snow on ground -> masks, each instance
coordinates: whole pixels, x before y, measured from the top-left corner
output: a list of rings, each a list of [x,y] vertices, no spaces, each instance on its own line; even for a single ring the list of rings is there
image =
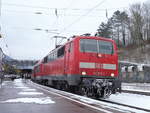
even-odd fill
[[[15,79],[14,84],[16,87],[14,88],[25,89],[29,89],[29,87],[25,86],[24,82],[23,84],[24,80],[20,79]]]
[[[42,95],[44,94],[40,92],[36,92],[36,89],[32,89],[26,86],[25,85],[26,80],[19,79],[14,81],[15,86],[18,86],[15,88],[19,88],[23,90],[23,92],[20,92],[17,94],[22,95]]]
[[[4,81],[3,80],[2,85],[5,85],[11,82],[12,81]]]
[[[20,87],[16,87],[14,88],[25,89],[29,89],[29,87],[23,86],[18,86]]]
[[[82,102],[93,105],[99,105],[104,108],[108,108],[120,111],[121,112],[132,113],[130,112],[139,113],[147,113],[147,112],[139,110],[138,110],[131,108],[118,105],[104,102],[97,100],[86,97],[73,94],[65,93],[65,95],[67,95],[74,99],[79,100]],[[129,103],[130,103],[129,99],[128,102]]]
[[[56,102],[52,101],[50,97],[44,97],[42,98],[19,98],[11,99],[4,101],[0,102],[1,103],[27,103],[34,104],[32,103],[39,104],[52,104]]]
[[[30,88],[25,86],[25,85],[22,81],[18,80],[15,84],[15,86],[20,87],[27,87],[26,88],[22,88],[22,92],[17,93],[24,96],[25,97],[19,98],[10,99],[5,101],[0,102],[1,103],[27,103],[44,104],[49,104],[54,103],[56,102],[52,101],[50,97],[42,97],[44,96],[43,93],[34,91],[30,91],[33,90]],[[53,92],[61,94],[76,100],[80,100],[81,102],[94,105],[98,105],[104,108],[110,108],[115,110],[115,109],[117,110],[129,112],[142,113],[147,113],[147,112],[126,107],[117,105],[104,102],[97,100],[92,99],[85,97],[77,95],[62,91],[51,88],[48,89],[52,92]],[[142,108],[149,109],[150,109],[150,104],[149,99],[150,101],[150,96],[147,96],[135,94],[121,93],[122,94],[113,95],[112,94],[108,100],[116,102],[125,104]],[[43,96],[38,98],[36,97],[31,98],[27,98],[26,96],[31,95],[35,95],[33,96],[39,95],[39,94]],[[29,91],[24,91],[27,90]],[[43,87],[45,87],[44,85]],[[19,82],[20,81],[20,84]]]
[[[23,81],[22,79],[15,79],[14,82],[15,85],[18,86],[24,86]]]
[[[24,92],[32,91],[36,91],[36,89],[23,89]]]
[[[111,95],[109,99],[108,100],[116,102],[125,104],[138,107],[148,109],[150,110],[150,96],[141,95],[137,94],[122,93],[121,94]]]
[[[22,95],[43,95],[43,93],[39,92],[20,92],[17,94]]]
[[[147,113],[147,112],[139,110],[134,109],[132,108],[121,106],[114,104],[108,103],[93,99],[90,99],[90,98],[77,95],[72,94],[71,98],[73,98],[77,100],[80,100],[82,102],[94,105],[95,103],[95,105],[99,105],[104,108],[108,108],[116,110],[123,112],[127,111],[125,112],[129,113],[133,112],[136,113]],[[130,103],[131,103],[129,99],[132,98],[133,95],[127,95],[127,97],[129,96],[130,98],[126,98],[125,101],[126,99],[126,104],[129,105],[136,106],[139,105],[140,108],[144,108],[145,107],[146,109],[150,109],[149,106],[150,108],[150,103],[147,102],[150,102],[148,101],[149,99],[148,98],[150,98],[150,97],[146,96],[149,97],[144,99],[146,100],[147,98],[148,100],[147,101],[144,101],[141,96],[141,100],[142,101],[137,101],[135,98],[134,102],[138,104],[137,105],[133,104],[135,103],[129,104]],[[125,98],[123,97],[117,97],[118,96],[120,95],[116,95],[116,97],[116,98],[112,97],[114,96],[112,94],[111,97],[107,100],[111,100],[114,101],[116,99],[116,102],[123,103],[124,100],[118,99],[121,98]],[[146,103],[148,103],[148,104],[145,106]],[[142,103],[139,102],[143,101],[142,102]],[[138,95],[140,96],[142,95]],[[132,99],[131,101],[133,101]]]
[[[145,92],[149,92],[150,94],[150,84],[146,83],[122,83],[122,90],[127,90],[134,91]]]
[[[64,96],[68,97],[72,99],[79,100],[81,102],[86,103],[92,105],[100,106],[104,108],[112,109],[121,111],[122,112],[132,113],[130,112],[138,113],[148,113],[148,112],[135,109],[131,108],[118,105],[104,102],[97,100],[82,96],[70,93],[63,91],[61,91],[56,89],[50,88],[45,87],[47,86],[41,86],[44,87],[50,91],[55,93],[60,94]],[[148,96],[139,95],[129,94],[125,96],[122,96],[126,94],[123,93],[121,94],[113,95],[112,94],[108,100],[116,101],[115,100],[117,101],[115,102],[123,103],[125,99],[126,101],[126,103],[124,104],[131,105],[139,107],[138,106],[141,108],[144,107],[142,108],[150,109],[150,102],[147,100],[150,100],[150,97]],[[131,103],[133,104],[130,104],[132,100],[133,101],[135,101]],[[140,97],[140,101],[138,101],[139,99]],[[146,104],[148,105],[145,105]]]
[[[45,95],[41,92],[37,92],[36,89],[33,89],[29,87],[27,87],[25,83],[27,81],[20,79],[16,79],[13,83],[12,87],[14,88],[18,88],[22,90],[21,92],[15,93],[21,95],[24,97],[20,98],[14,98],[3,101],[0,102],[1,103],[20,103],[35,104],[44,104],[42,105],[47,104],[52,104],[56,102],[54,101],[49,97],[45,97]],[[12,83],[12,81],[5,81],[4,80],[3,85],[8,85],[8,83]],[[29,95],[30,97],[31,95],[33,96],[29,98],[29,97],[25,97]],[[40,97],[35,97],[38,95],[40,95]]]

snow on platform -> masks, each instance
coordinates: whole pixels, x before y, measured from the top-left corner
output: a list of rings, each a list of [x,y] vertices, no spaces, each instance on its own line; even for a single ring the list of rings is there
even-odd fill
[[[20,92],[17,94],[24,95],[43,95],[43,93],[39,92]]]
[[[32,103],[39,104],[52,104],[56,102],[52,101],[50,97],[36,98],[29,98],[25,97],[27,98],[19,98],[11,99],[4,101],[0,102],[3,103],[23,103],[34,104]]]

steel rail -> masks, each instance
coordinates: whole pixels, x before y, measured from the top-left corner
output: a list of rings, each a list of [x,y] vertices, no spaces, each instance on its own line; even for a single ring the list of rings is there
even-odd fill
[[[150,92],[145,92],[135,91],[127,90],[123,90],[121,91],[125,93],[138,94],[143,95],[150,96]]]

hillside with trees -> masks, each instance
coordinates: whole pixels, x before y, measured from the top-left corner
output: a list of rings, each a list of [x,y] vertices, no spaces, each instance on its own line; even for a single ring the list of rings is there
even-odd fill
[[[110,38],[116,41],[117,44],[119,49],[119,59],[122,60],[130,61],[135,62],[139,62],[150,63],[150,58],[147,56],[150,56],[150,13],[150,3],[146,2],[147,3],[139,4],[141,3],[133,4],[132,4],[128,10],[124,11],[120,11],[118,10],[113,13],[112,17],[108,18],[107,22],[102,22],[97,30],[96,34],[94,35],[99,36]]]

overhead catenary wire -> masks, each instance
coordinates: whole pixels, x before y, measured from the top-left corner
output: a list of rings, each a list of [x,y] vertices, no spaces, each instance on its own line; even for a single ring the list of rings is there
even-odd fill
[[[82,15],[70,24],[66,27],[64,27],[64,28],[61,32],[65,31],[73,25],[78,22],[83,18],[86,16],[96,8],[103,4],[106,0],[103,0],[97,4],[84,14]],[[63,40],[63,39],[59,41],[59,45]],[[60,32],[60,34],[61,34],[61,33]]]
[[[89,11],[82,15],[70,24],[61,31],[63,31],[70,27],[77,22],[78,22],[83,18],[86,16],[96,8],[105,2],[107,0],[104,0],[102,1],[89,10]]]
[[[106,9],[95,9],[104,2],[106,1],[104,0],[102,1],[96,5],[92,8],[88,9],[73,8],[57,8],[57,11],[59,12],[59,10],[64,10],[64,11],[68,10],[81,11],[86,11],[86,13],[82,15],[69,15],[71,14],[67,15],[66,14],[63,16],[79,16],[79,18],[78,18],[70,24],[62,29],[60,32],[60,33],[67,30],[69,28],[73,25],[78,22],[83,18],[86,16],[88,16],[90,12],[95,11],[106,11]],[[11,6],[20,7],[25,7],[37,9],[41,9],[52,10],[54,11],[56,8],[52,8],[39,6],[26,5],[22,4],[17,4],[7,3],[3,3],[3,5]],[[107,9],[107,11],[113,9],[119,9],[117,8],[110,8],[112,9]],[[59,14],[61,13],[58,14],[59,16],[64,14]],[[91,16],[88,17],[93,17],[93,15]],[[20,12],[22,11],[18,12],[18,13],[22,13]],[[52,14],[53,16],[55,15],[53,14]],[[95,17],[97,16],[94,16],[94,18]],[[44,14],[43,12],[42,14]],[[60,42],[61,44],[61,41]]]
[[[36,31],[40,32],[38,31],[44,32],[42,31],[47,32],[51,34],[58,34],[57,29],[46,29],[48,28],[42,29],[44,28],[38,27],[36,28],[32,26],[27,28],[28,27],[18,26],[11,26],[7,27],[7,29],[20,30],[25,30],[26,32],[30,31],[34,31],[32,30]],[[69,30],[66,32],[79,32],[79,30]],[[80,32],[88,32],[85,30],[80,30]]]
[[[27,5],[19,4],[5,3],[2,4],[5,5],[19,7],[26,7],[36,9],[42,9],[51,10],[55,10],[56,8],[57,7],[52,8],[48,7],[36,6]],[[63,11],[68,10],[81,11],[88,11],[92,9],[85,8],[87,9],[83,8],[70,8],[66,7],[68,8],[57,8],[57,10],[65,10]],[[113,7],[115,8],[107,8],[107,10],[113,10],[118,9],[129,8],[127,7],[117,7],[119,8]],[[104,9],[93,9],[96,11],[106,11],[105,7]]]
[[[53,26],[56,22],[57,28],[58,31],[59,20],[58,22],[59,15],[58,14],[58,9],[57,8],[55,9],[56,21],[54,21],[54,23],[52,24]],[[54,36],[55,38],[55,48],[57,45],[57,40],[58,36]],[[68,9],[74,0],[72,0],[68,5],[66,8],[67,9]],[[59,35],[59,33],[56,34]],[[63,38],[62,37],[62,39],[63,39]]]
[[[34,11],[30,12],[28,11],[24,11],[10,10],[3,10],[3,12],[13,13],[22,14],[26,14],[30,15],[28,14],[33,15],[37,15],[37,16],[41,15],[44,16],[42,15],[50,16],[54,16],[54,13],[48,13],[44,12],[44,13],[41,11],[36,11],[32,12]],[[73,16],[71,17],[83,16],[80,14],[63,14],[59,13],[59,17],[64,16]],[[91,14],[93,15],[87,15],[87,17],[92,18],[101,17],[98,15]],[[106,11],[106,10],[105,9],[105,11]],[[55,23],[56,23],[56,22],[55,21]],[[54,23],[54,25],[55,25],[55,24]]]

